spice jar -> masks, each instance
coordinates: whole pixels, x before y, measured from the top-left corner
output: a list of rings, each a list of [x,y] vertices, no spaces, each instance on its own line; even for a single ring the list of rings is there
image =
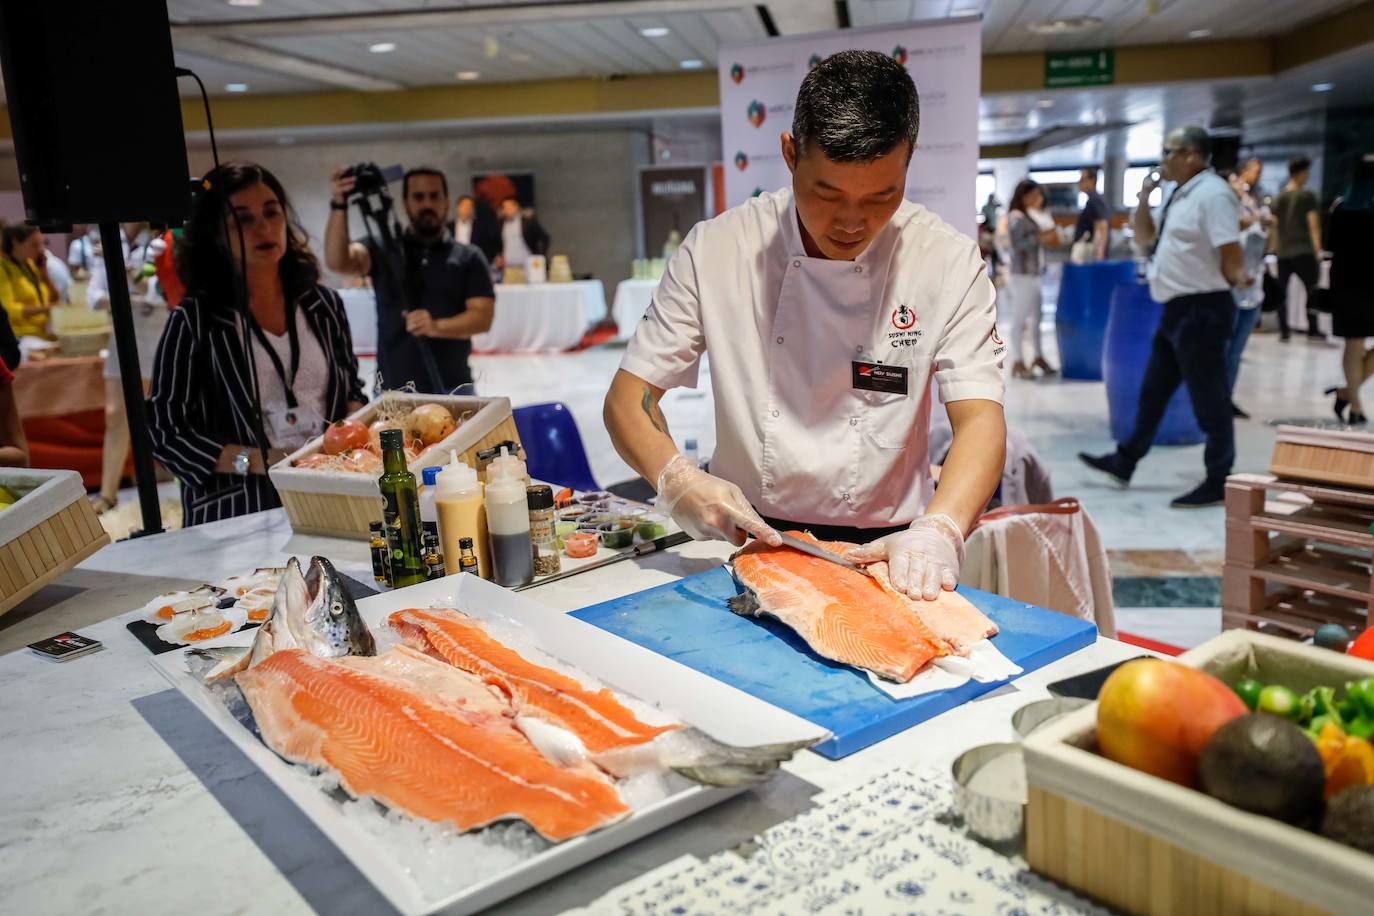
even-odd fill
[[[555,514],[552,488],[547,485],[533,485],[526,489],[529,517],[531,543],[534,556],[534,573],[536,577],[557,574],[561,567],[555,531]]]

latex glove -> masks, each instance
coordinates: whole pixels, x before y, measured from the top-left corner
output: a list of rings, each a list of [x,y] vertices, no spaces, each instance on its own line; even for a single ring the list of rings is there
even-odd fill
[[[956,586],[964,552],[964,541],[961,529],[950,517],[942,514],[923,516],[913,521],[907,530],[895,533],[853,549],[847,555],[851,561],[864,564],[887,560],[889,569],[889,579],[893,587],[913,599],[935,600],[942,589],[953,590]]]
[[[782,544],[778,533],[761,519],[736,485],[706,473],[679,453],[673,457],[659,474],[655,505],[658,511],[669,515],[695,540],[725,539],[738,546],[745,542],[748,533],[774,546]]]

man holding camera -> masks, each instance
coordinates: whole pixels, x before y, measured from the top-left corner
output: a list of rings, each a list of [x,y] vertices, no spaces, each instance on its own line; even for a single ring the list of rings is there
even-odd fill
[[[457,242],[446,230],[450,202],[445,175],[436,169],[423,167],[409,170],[403,177],[402,193],[408,224],[399,241],[400,282],[387,282],[377,276],[378,266],[387,259],[381,240],[370,236],[364,241],[349,240],[347,209],[358,180],[354,170],[339,166],[331,174],[331,211],[325,234],[325,262],[331,271],[354,276],[369,276],[378,297],[378,369],[383,385],[396,388],[412,381],[424,393],[446,393],[473,380],[469,366],[472,336],[489,330],[494,316],[494,292],[488,263],[478,248]],[[425,357],[425,346],[432,353],[437,379]],[[386,301],[397,294],[405,301]]]

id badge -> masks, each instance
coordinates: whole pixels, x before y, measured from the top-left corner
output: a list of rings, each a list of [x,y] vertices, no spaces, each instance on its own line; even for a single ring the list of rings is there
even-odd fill
[[[323,419],[311,408],[299,406],[294,409],[282,404],[265,409],[264,414],[265,424],[274,447],[294,451],[319,434],[324,427]]]
[[[904,366],[852,361],[852,384],[854,389],[883,393],[905,395],[909,394],[908,376],[909,370]]]

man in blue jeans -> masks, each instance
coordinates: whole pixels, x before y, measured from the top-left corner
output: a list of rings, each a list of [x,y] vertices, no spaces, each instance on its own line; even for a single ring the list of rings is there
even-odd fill
[[[1165,138],[1161,176],[1175,184],[1156,219],[1147,202],[1156,185],[1152,175],[1143,183],[1134,217],[1136,242],[1152,246],[1148,275],[1152,298],[1165,304],[1141,385],[1135,429],[1114,453],[1098,456],[1080,452],[1081,461],[1125,486],[1151,446],[1170,399],[1181,382],[1187,386],[1197,420],[1206,436],[1204,483],[1170,502],[1174,508],[1199,508],[1223,503],[1225,479],[1230,474],[1235,456],[1234,431],[1226,356],[1234,325],[1236,304],[1230,289],[1249,286],[1239,239],[1239,209],[1237,197],[1225,180],[1208,167],[1211,139],[1202,127],[1177,128]]]

